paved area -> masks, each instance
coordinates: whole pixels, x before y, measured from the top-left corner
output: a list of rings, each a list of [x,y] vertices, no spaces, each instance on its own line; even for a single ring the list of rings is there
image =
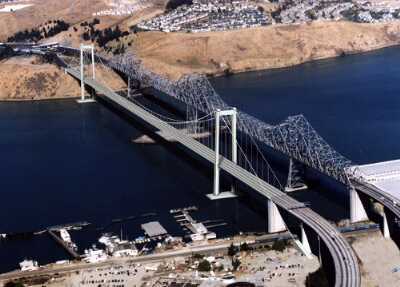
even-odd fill
[[[384,238],[379,230],[370,230],[372,231],[360,232],[346,235],[346,237],[352,245],[362,262],[361,266],[362,278],[362,287],[400,287],[400,250],[391,238]],[[399,268],[399,271],[391,273],[394,268]]]
[[[206,272],[200,272],[202,279],[196,276],[196,271],[199,260],[192,258],[190,254],[185,257],[179,256],[153,260],[148,262],[134,262],[134,257],[127,257],[122,260],[114,262],[109,262],[104,266],[95,266],[87,264],[80,264],[81,268],[64,273],[60,276],[53,275],[52,279],[43,285],[53,287],[128,287],[151,286],[161,277],[171,277],[190,278],[198,280],[213,280],[217,277],[232,271],[232,261],[230,257],[219,252],[209,254],[207,258],[211,263],[216,273]],[[319,267],[318,258],[308,259],[293,248],[289,248],[283,252],[271,251],[258,251],[242,253],[238,253],[238,258],[242,263],[237,272],[232,272],[236,277],[237,281],[242,281],[253,282],[260,286],[304,286],[304,281],[308,273],[316,270]],[[70,265],[76,269],[76,264],[69,264],[64,266],[65,269]],[[222,267],[218,272],[218,266]]]

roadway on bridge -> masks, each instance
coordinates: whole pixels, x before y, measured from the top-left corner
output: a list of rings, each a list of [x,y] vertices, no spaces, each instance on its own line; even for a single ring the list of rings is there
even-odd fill
[[[353,187],[358,191],[363,193],[367,195],[371,198],[380,203],[389,210],[399,219],[400,219],[400,210],[399,199],[388,193],[384,191],[383,191],[377,187],[367,183],[365,183],[353,178],[350,178],[350,182],[352,187]],[[396,204],[392,203],[396,202]]]
[[[299,204],[299,202],[270,185],[226,158],[220,157],[220,168],[224,170],[274,202],[276,204],[298,218],[305,224],[313,229],[320,237],[328,248],[333,259],[336,274],[335,279],[335,286],[340,287],[358,287],[361,283],[360,272],[356,254],[350,245],[338,231],[335,227],[309,208],[290,209],[291,205]],[[215,161],[215,156],[214,151],[191,138],[179,130],[164,122],[152,114],[131,102],[127,99],[120,96],[111,90],[100,84],[91,78],[85,77],[84,82],[114,102],[132,113],[157,129],[165,133],[174,138],[183,145],[212,163]],[[67,68],[65,71],[80,80],[80,72],[72,68]]]

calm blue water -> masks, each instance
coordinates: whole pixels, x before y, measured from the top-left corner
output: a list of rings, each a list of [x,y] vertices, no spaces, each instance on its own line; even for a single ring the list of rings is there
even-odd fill
[[[120,230],[131,239],[141,235],[140,224],[156,219],[173,235],[184,235],[169,213],[170,208],[196,205],[200,211],[192,215],[196,220],[225,219],[229,226],[215,230],[219,236],[231,235],[239,231],[262,231],[267,228],[263,205],[245,198],[222,201],[209,201],[204,194],[212,192],[212,167],[204,162],[194,160],[180,150],[168,145],[134,145],[131,140],[143,134],[143,127],[136,122],[127,120],[100,103],[81,105],[72,100],[55,100],[38,102],[0,103],[0,233],[44,230],[48,226],[85,220],[94,223],[92,227],[72,233],[72,239],[77,242],[81,252],[96,242],[101,233],[95,229],[107,224],[113,219],[157,211],[156,217],[131,221],[112,226],[111,231],[119,234]],[[400,158],[400,150],[396,146],[400,139],[400,101],[398,95],[400,72],[400,48],[394,47],[370,53],[310,63],[286,69],[247,73],[212,79],[213,86],[229,104],[270,123],[277,123],[290,115],[303,114],[326,141],[345,156],[357,163],[365,163]],[[28,240],[0,241],[0,272],[15,269],[25,257],[34,259],[43,264],[69,257],[46,234]],[[347,216],[348,208],[345,199],[332,200],[336,193],[323,184],[305,192],[294,194],[300,200],[311,200],[313,208],[329,219],[339,219]]]

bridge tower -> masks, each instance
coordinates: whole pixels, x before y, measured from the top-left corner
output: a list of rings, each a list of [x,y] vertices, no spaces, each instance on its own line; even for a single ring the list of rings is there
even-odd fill
[[[80,64],[81,84],[81,99],[77,102],[82,103],[94,102],[94,98],[85,99],[85,92],[84,73],[84,63],[83,65],[84,59],[84,52],[85,50],[89,50],[91,51],[92,69],[92,75],[94,80],[95,78],[95,70],[94,45],[88,45],[80,44]]]
[[[234,178],[232,182],[231,191],[221,192],[220,194],[220,166],[219,168],[220,160],[219,148],[220,140],[220,116],[231,116],[232,134],[232,162],[236,164],[237,162],[237,145],[236,138],[237,112],[235,107],[230,110],[226,110],[222,111],[218,108],[215,112],[215,122],[216,120],[215,129],[215,151],[214,174],[214,184],[213,193],[206,195],[212,200],[236,197],[235,182]]]

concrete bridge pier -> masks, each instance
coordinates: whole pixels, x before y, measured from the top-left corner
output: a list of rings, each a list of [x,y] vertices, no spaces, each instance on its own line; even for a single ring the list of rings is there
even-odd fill
[[[268,200],[267,206],[268,212],[268,233],[275,233],[280,232],[286,230],[286,226],[278,208],[271,200]]]
[[[358,193],[353,187],[350,187],[350,222],[353,223],[361,221],[368,220],[367,210],[366,212],[365,206]]]
[[[392,212],[385,207],[384,206],[383,216],[383,220],[381,229],[384,237],[387,238],[393,237],[395,235],[395,231],[396,227],[395,217]]]
[[[305,230],[303,225],[301,225],[301,242],[304,248],[307,252],[312,253],[312,252],[308,238]]]

